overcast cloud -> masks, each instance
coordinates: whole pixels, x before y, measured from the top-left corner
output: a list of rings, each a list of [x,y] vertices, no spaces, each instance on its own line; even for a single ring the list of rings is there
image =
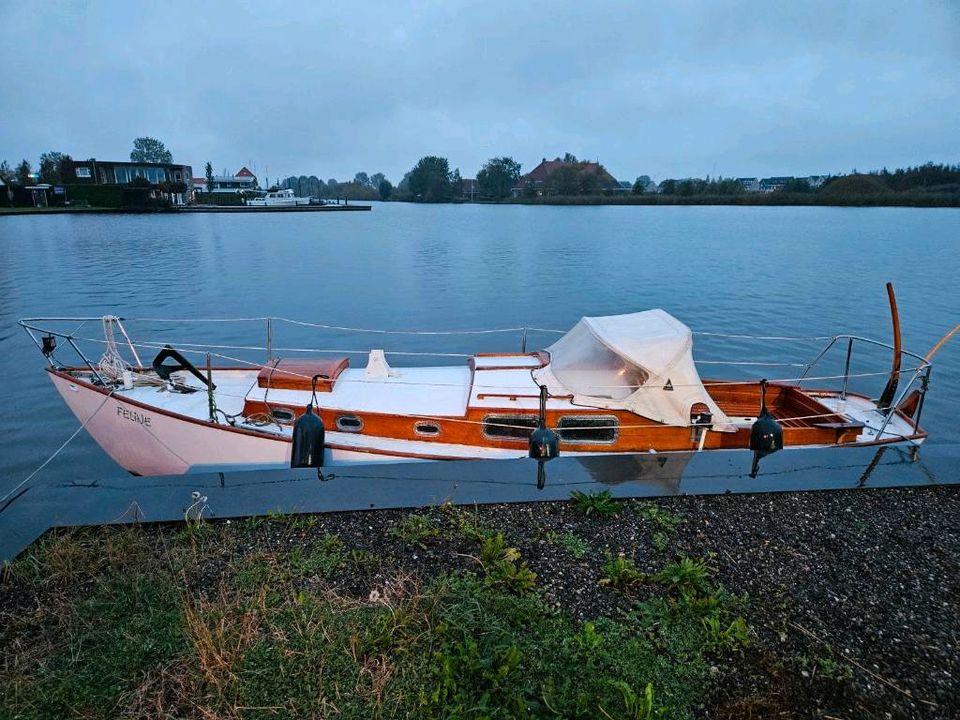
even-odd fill
[[[125,159],[135,136],[155,135],[199,176],[207,159],[218,170],[255,164],[260,178],[303,174],[347,180],[358,171],[383,172],[396,183],[422,154],[443,155],[468,178],[492,155],[512,155],[528,171],[542,159],[567,152],[603,162],[617,178],[653,177],[798,175],[898,167],[928,161],[960,163],[960,2],[941,2],[509,2],[272,3],[19,2],[0,0],[0,160],[37,162],[40,152],[57,149],[78,158]]]

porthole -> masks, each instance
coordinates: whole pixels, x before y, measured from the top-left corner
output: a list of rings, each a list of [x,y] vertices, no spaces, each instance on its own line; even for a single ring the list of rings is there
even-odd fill
[[[618,433],[618,419],[614,416],[562,416],[559,421],[557,427],[561,441],[571,443],[614,443]]]
[[[424,437],[436,437],[440,435],[440,427],[437,423],[423,421],[415,423],[414,430],[416,435]]]
[[[527,440],[539,423],[538,415],[491,415],[484,418],[483,429],[485,436],[491,439]]]
[[[336,417],[336,426],[338,430],[345,432],[351,432],[358,433],[362,431],[363,427],[363,422],[361,418],[351,415],[341,415]]]
[[[295,414],[292,410],[285,408],[271,408],[271,415],[273,419],[280,423],[293,423],[295,419]]]

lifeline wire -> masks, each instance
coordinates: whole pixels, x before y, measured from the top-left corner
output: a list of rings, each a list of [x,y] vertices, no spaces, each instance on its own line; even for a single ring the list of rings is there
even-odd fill
[[[39,466],[27,477],[0,499],[0,503],[3,503],[21,487],[28,482],[52,461],[87,425],[99,412],[113,394],[116,388],[113,388],[106,396],[98,407],[67,439],[62,445],[58,448]]]

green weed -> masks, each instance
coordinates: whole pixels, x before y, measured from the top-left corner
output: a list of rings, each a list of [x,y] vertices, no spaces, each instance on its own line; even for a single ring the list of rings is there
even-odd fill
[[[751,639],[749,628],[743,618],[738,615],[725,625],[719,614],[712,614],[700,619],[706,631],[706,645],[708,649],[719,652],[736,650],[749,644]]]
[[[647,574],[638,569],[634,560],[621,553],[615,556],[608,553],[605,562],[601,568],[601,577],[598,584],[619,590],[623,592],[627,592],[647,579]]]
[[[709,574],[706,561],[697,561],[685,556],[677,562],[667,565],[653,577],[657,581],[663,583],[680,594],[682,598],[689,600],[695,598],[699,594],[709,594],[710,589],[709,580]]]
[[[495,530],[484,525],[479,520],[477,514],[457,507],[447,502],[441,507],[441,511],[448,517],[450,528],[447,536],[453,539],[462,539],[482,541],[496,534]]]
[[[387,531],[388,535],[399,539],[412,546],[425,550],[428,542],[439,536],[440,532],[430,516],[422,514],[409,514]]]
[[[482,541],[479,556],[479,561],[482,567],[486,584],[513,592],[519,595],[526,594],[534,589],[536,581],[536,576],[520,558],[519,549],[508,546],[502,534],[499,533]]]
[[[581,559],[591,552],[592,548],[586,541],[575,534],[570,532],[558,533],[549,529],[545,534],[545,539],[549,544],[562,547],[571,555],[577,559]]]
[[[653,534],[652,539],[653,544],[656,549],[662,552],[666,550],[669,544],[668,536],[664,532],[658,531]]]
[[[666,532],[672,532],[682,521],[682,516],[671,512],[650,501],[643,501],[635,504],[638,514],[645,519],[652,521],[657,527]]]
[[[592,515],[601,518],[609,518],[616,514],[617,510],[617,504],[609,490],[605,490],[589,493],[584,493],[577,490],[571,491],[571,499],[574,509],[581,514],[588,516]]]
[[[345,559],[342,542],[338,536],[333,534],[325,534],[312,548],[310,552],[306,553],[299,548],[295,548],[288,556],[287,563],[295,574],[306,577],[316,575],[330,577]]]

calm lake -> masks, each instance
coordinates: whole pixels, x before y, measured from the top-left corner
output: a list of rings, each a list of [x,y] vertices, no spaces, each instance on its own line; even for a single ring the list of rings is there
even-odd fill
[[[698,332],[805,337],[849,333],[890,341],[890,323],[884,283],[892,279],[898,293],[905,348],[923,354],[960,319],[960,209],[821,208],[428,206],[375,203],[372,212],[306,214],[0,217],[0,366],[6,410],[0,417],[0,496],[18,484],[79,426],[43,372],[45,360],[15,322],[21,317],[121,315],[136,340],[263,346],[264,322],[175,324],[165,319],[277,316],[332,325],[397,330],[460,330],[525,326],[567,329],[583,315],[615,314],[662,306]],[[373,335],[279,324],[274,327],[274,346],[462,352],[520,348],[520,332],[472,336]],[[802,363],[812,359],[825,341],[765,341],[698,334],[694,348],[703,376],[793,378],[801,369],[790,365],[751,366],[719,364],[731,361]],[[933,443],[960,443],[956,401],[960,394],[960,337],[937,355],[923,421]],[[33,482],[87,481],[123,473],[83,432]],[[856,355],[852,373],[889,372],[889,354],[875,351]],[[887,378],[868,374],[851,385],[878,396]],[[816,375],[840,371],[844,349],[839,348]],[[556,335],[530,333],[529,350],[548,345]],[[81,337],[103,338],[98,321],[77,331]],[[260,361],[261,350],[224,351],[231,356]],[[394,365],[428,360],[392,356]],[[86,345],[97,358],[103,346]],[[450,356],[438,362],[463,362]]]

